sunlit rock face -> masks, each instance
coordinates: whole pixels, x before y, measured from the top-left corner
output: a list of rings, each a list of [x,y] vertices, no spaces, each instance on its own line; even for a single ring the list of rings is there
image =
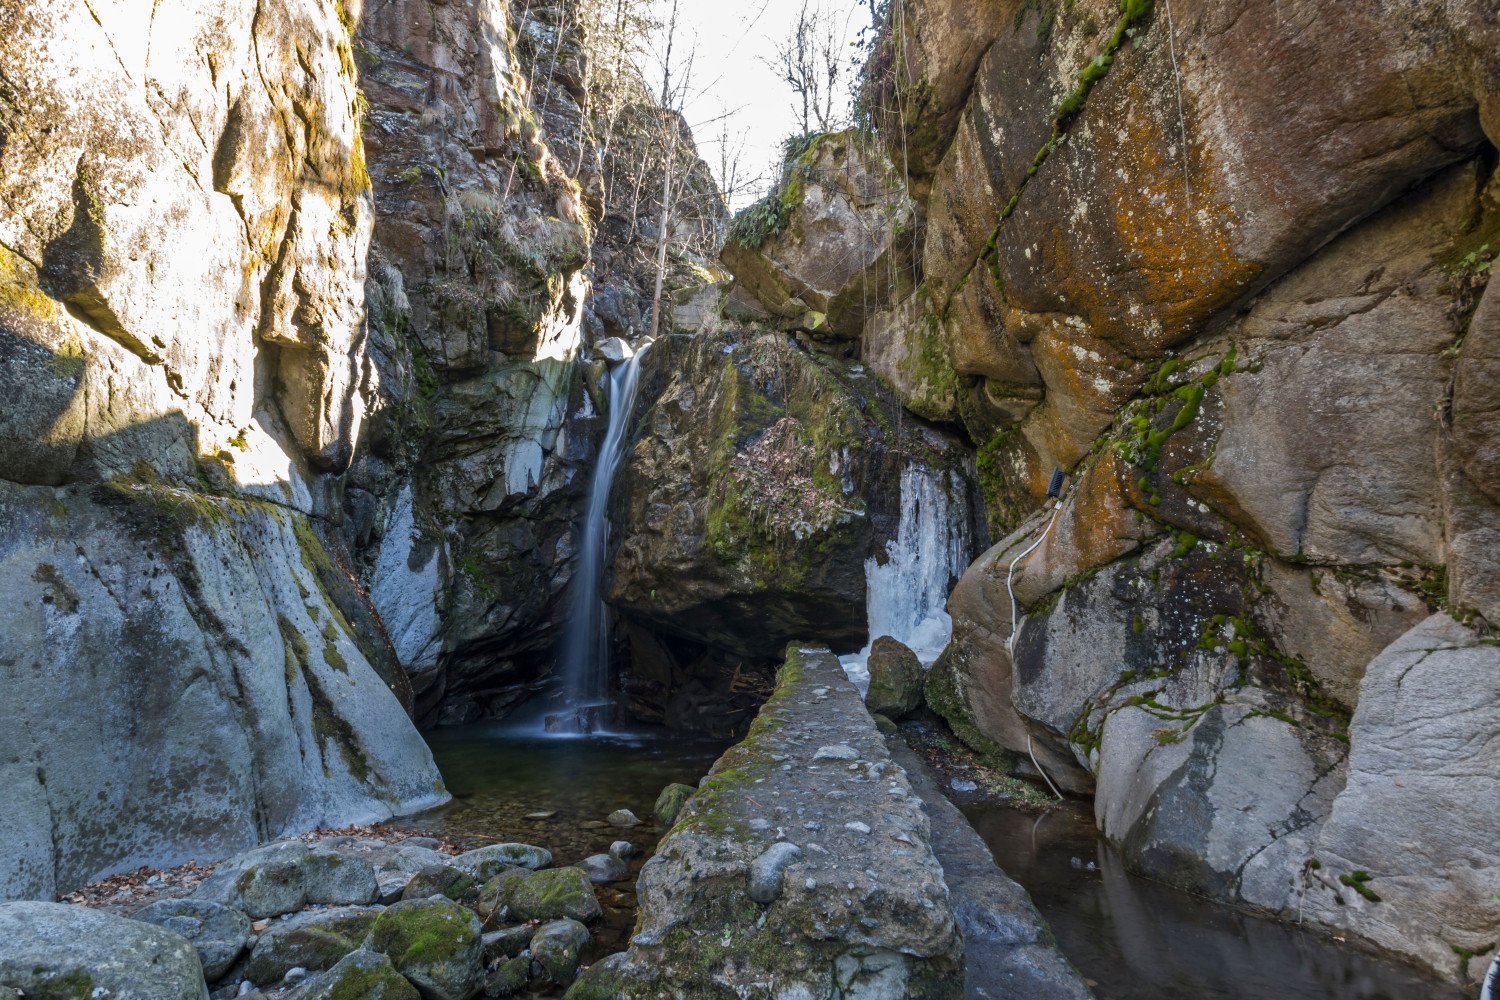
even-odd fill
[[[1500,904],[1469,873],[1493,873],[1497,823],[1444,798],[1468,782],[1482,795],[1500,727],[1476,705],[1475,663],[1500,669],[1491,623],[1500,620],[1494,376],[1497,302],[1489,272],[1500,248],[1496,15],[1491,4],[1410,3],[1396,21],[1368,10],[1301,2],[992,4],[907,0],[875,61],[870,89],[886,150],[907,173],[919,210],[920,279],[910,295],[866,318],[864,351],[921,413],[963,426],[975,445],[991,530],[1004,540],[977,561],[951,596],[954,640],[929,677],[927,697],[975,747],[1018,755],[1068,789],[1094,796],[1099,824],[1137,870],[1193,890],[1326,921],[1458,978],[1479,976],[1500,937]],[[1390,679],[1422,657],[1451,670],[1453,690]],[[1072,473],[1062,510],[1039,510],[1054,466]],[[1407,736],[1438,727],[1418,752]],[[1445,777],[1412,781],[1407,768]],[[1352,73],[1347,52],[1368,55]]]
[[[46,897],[103,873],[221,853],[293,830],[387,817],[445,799],[436,768],[403,709],[411,690],[332,533],[339,476],[353,457],[367,410],[364,282],[372,216],[349,24],[334,3],[292,1],[278,4],[5,4],[0,59],[0,247],[0,487],[0,592],[8,609],[0,629],[7,693],[0,758],[11,797],[0,867],[0,895]]]

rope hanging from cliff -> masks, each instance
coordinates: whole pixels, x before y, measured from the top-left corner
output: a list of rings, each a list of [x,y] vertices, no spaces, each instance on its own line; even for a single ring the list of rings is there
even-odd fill
[[[1037,540],[1010,563],[1006,583],[1012,611],[1012,630],[1007,642],[1007,650],[1014,665],[1014,648],[1018,636],[1019,624],[1018,603],[1013,592],[1013,579],[1016,566],[1040,546],[1057,522],[1063,506],[1061,495],[1065,474],[1060,468],[1053,473],[1048,493],[1049,501],[1054,509],[1053,515]],[[1028,754],[1034,766],[1057,798],[1061,801],[1065,798],[1041,766],[1034,752],[1032,737],[1028,731]]]

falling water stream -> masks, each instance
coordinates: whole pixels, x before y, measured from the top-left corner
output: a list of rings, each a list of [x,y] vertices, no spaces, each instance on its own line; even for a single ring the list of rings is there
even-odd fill
[[[952,585],[968,566],[971,544],[968,527],[970,519],[965,485],[957,473],[937,470],[915,463],[906,466],[901,478],[901,511],[897,537],[886,544],[887,558],[884,563],[873,557],[866,561],[868,642],[861,652],[840,658],[846,672],[862,692],[869,686],[867,663],[873,641],[887,635],[910,647],[926,667],[932,663],[948,643],[952,625],[945,606]]]
[[[649,345],[642,345],[632,357],[615,365],[609,376],[609,408],[607,429],[590,484],[577,564],[572,583],[569,618],[561,644],[559,663],[564,699],[562,712],[547,718],[546,729],[554,733],[588,734],[605,731],[608,722],[609,690],[608,622],[602,591],[609,535],[608,507],[611,490],[625,449],[628,429],[638,389],[641,361]]]

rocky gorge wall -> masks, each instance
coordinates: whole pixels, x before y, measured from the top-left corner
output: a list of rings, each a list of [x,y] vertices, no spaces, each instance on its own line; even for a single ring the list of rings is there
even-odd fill
[[[576,5],[230,0],[208,4],[0,4],[0,516],[0,660],[7,689],[0,766],[10,796],[0,851],[0,897],[48,898],[105,873],[223,856],[281,834],[407,814],[448,799],[416,724],[502,712],[546,677],[551,617],[570,568],[570,525],[601,404],[592,347],[609,335],[640,332],[640,296],[655,243],[651,197],[605,181],[640,152],[659,113],[637,84],[624,103],[636,125],[599,138],[585,29]],[[667,288],[701,278],[691,248],[715,242],[724,209],[678,122],[672,146],[687,176],[675,217],[683,246]]]
[[[1500,17],[1492,5],[1404,3],[1372,9],[1311,2],[1205,4],[908,0],[896,3],[866,91],[887,155],[904,170],[915,207],[913,281],[867,314],[861,355],[919,414],[963,428],[974,446],[996,546],[975,563],[950,599],[955,639],[928,679],[928,699],[977,750],[1035,758],[1054,781],[1094,799],[1098,824],[1138,871],[1191,890],[1323,923],[1414,958],[1459,981],[1481,974],[1500,939],[1500,863],[1494,814],[1500,651],[1495,636],[1500,487],[1493,476],[1497,294],[1488,278],[1500,248],[1496,139],[1500,136]],[[1041,505],[1053,466],[1070,471],[1070,492],[1058,513]]]

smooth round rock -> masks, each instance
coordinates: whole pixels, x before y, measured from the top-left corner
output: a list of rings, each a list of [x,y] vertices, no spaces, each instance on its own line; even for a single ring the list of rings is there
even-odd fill
[[[243,950],[252,932],[251,922],[242,912],[212,901],[195,899],[163,899],[150,904],[133,914],[134,919],[165,928],[181,935],[192,944],[199,958],[206,980],[212,982],[223,976]]]
[[[618,840],[611,843],[608,849],[609,855],[621,861],[627,861],[638,853],[637,848],[631,842],[623,840]]]
[[[771,904],[782,894],[785,868],[803,859],[803,852],[797,845],[781,841],[770,847],[752,862],[750,869],[748,894],[753,901],[763,904]]]
[[[605,884],[626,879],[629,874],[628,866],[622,861],[610,854],[595,854],[583,860],[576,866],[584,871],[592,884]]]
[[[631,828],[640,825],[640,820],[630,809],[619,809],[609,814],[606,820],[612,826],[623,828]]]
[[[537,870],[552,865],[553,857],[550,851],[536,846],[518,843],[502,843],[487,846],[459,855],[451,860],[451,864],[475,870],[486,863],[497,863],[502,866],[511,866]]]
[[[26,997],[108,997],[112,1000],[206,1000],[208,993],[197,954],[187,938],[159,926],[78,906],[40,902],[0,902],[0,982],[21,990]]]

